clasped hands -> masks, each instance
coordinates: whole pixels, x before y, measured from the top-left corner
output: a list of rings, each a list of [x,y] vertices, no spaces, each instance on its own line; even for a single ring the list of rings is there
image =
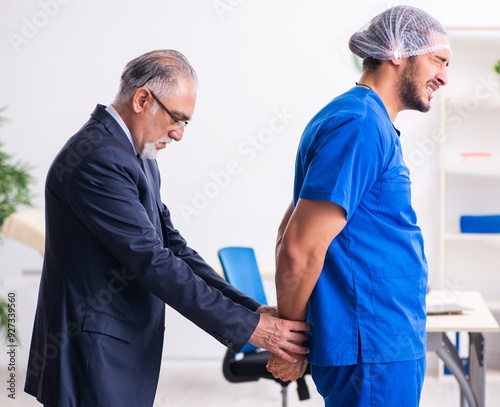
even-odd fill
[[[259,323],[249,340],[254,345],[260,348],[266,349],[271,352],[271,356],[266,366],[268,371],[276,378],[285,381],[294,381],[301,377],[305,372],[307,365],[307,355],[310,351],[304,344],[310,338],[305,332],[310,329],[310,325],[305,322],[284,320],[277,317],[278,313],[276,307],[262,305],[256,311],[262,314]]]

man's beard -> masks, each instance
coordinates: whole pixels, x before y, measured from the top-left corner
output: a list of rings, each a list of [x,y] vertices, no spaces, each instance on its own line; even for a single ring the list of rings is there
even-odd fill
[[[428,112],[430,109],[430,104],[423,101],[421,94],[422,91],[417,84],[420,75],[418,74],[415,62],[410,58],[402,74],[399,84],[399,95],[404,105],[407,109],[414,110],[421,112]]]
[[[140,155],[141,159],[156,159],[157,156],[159,152],[160,151],[156,149],[156,145],[155,141],[150,143],[145,143],[143,150]]]
[[[159,151],[156,147],[157,144],[162,142],[168,144],[172,143],[172,138],[168,137],[165,138],[167,139],[159,140],[158,142],[154,142],[146,143],[144,145],[143,150],[140,155],[141,159],[155,159],[158,155]]]

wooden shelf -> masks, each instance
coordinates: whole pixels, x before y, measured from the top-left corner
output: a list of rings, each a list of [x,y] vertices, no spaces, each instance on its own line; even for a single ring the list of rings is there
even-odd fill
[[[446,173],[453,175],[478,176],[489,177],[500,177],[500,164],[485,163],[483,164],[447,164],[445,169]]]
[[[486,299],[500,300],[497,288],[500,281],[500,233],[461,233],[459,218],[465,214],[491,214],[500,213],[500,76],[493,72],[493,65],[499,57],[489,55],[491,50],[500,48],[500,26],[494,27],[451,27],[450,32],[453,56],[448,75],[451,86],[445,88],[445,96],[441,98],[440,159],[440,261],[439,284],[444,287],[450,284],[480,291]]]
[[[500,233],[470,233],[450,232],[445,233],[445,239],[448,241],[474,241],[483,242],[500,243]]]

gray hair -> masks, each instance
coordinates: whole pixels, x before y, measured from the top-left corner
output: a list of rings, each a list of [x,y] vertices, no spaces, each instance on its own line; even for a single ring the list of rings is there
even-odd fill
[[[184,55],[177,51],[173,50],[155,50],[135,58],[126,65],[121,77],[119,90],[115,99],[115,103],[119,104],[127,102],[132,96],[136,89],[145,85],[161,98],[167,98],[176,90],[178,79],[183,78],[189,79],[196,87],[198,83],[197,76],[193,68]]]

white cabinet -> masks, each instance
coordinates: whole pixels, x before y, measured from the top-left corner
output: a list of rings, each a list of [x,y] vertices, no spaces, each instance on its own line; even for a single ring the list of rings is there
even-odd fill
[[[493,71],[493,63],[500,58],[500,29],[450,29],[453,54],[449,69],[449,84],[446,88],[446,95],[442,101],[441,155],[440,244],[440,287],[461,290],[479,290],[487,301],[500,300],[500,233],[460,233],[460,216],[465,215],[487,215],[500,214],[500,112],[499,77]]]

